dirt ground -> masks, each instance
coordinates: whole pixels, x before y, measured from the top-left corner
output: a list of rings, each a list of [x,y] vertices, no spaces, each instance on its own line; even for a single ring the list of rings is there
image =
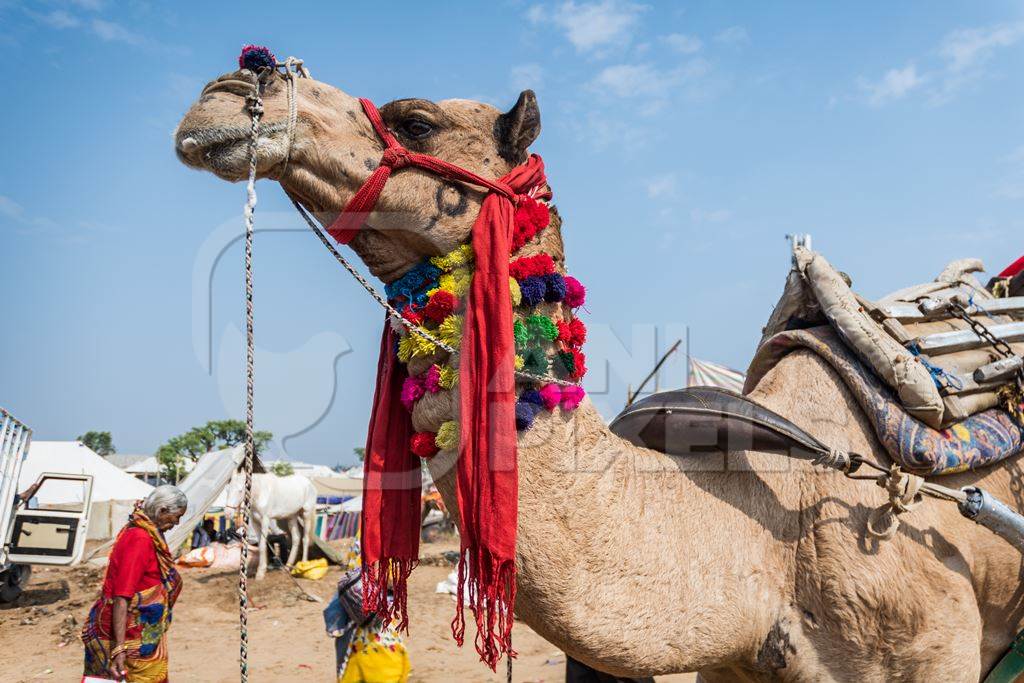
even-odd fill
[[[27,590],[14,604],[0,605],[0,647],[3,681],[78,681],[81,675],[82,648],[77,634],[102,580],[102,568],[87,565],[69,569],[36,567]],[[284,571],[271,571],[263,582],[250,582],[250,596],[257,609],[249,613],[250,681],[335,681],[333,642],[325,634],[321,611],[331,597],[341,570],[334,566],[323,580],[300,582],[306,590],[324,599],[324,604],[303,600]],[[238,631],[237,572],[188,568],[182,571],[185,581],[169,635],[171,678],[178,681],[237,681]],[[472,647],[472,619],[467,620],[466,647],[457,648],[448,629],[454,608],[452,596],[435,594],[435,586],[449,574],[451,567],[421,565],[412,575],[409,593],[410,633],[406,640],[410,653],[412,681],[505,681],[503,664],[495,675],[480,663]],[[513,637],[519,656],[514,664],[514,681],[553,683],[564,680],[564,655],[522,623],[517,623]],[[423,556],[435,556],[454,546],[444,542],[422,546]],[[693,675],[659,677],[659,683],[693,681]]]

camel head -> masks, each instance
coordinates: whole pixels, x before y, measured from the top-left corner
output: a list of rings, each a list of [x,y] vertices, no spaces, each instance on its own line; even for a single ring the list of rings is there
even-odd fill
[[[187,166],[209,171],[228,181],[244,180],[248,174],[251,119],[247,99],[260,81],[264,108],[257,158],[258,177],[275,179],[325,225],[330,223],[378,164],[384,145],[372,128],[356,98],[339,89],[310,78],[296,78],[295,95],[297,121],[290,146],[288,132],[289,105],[287,77],[266,69],[260,75],[243,68],[209,82],[178,126],[174,136],[177,155]],[[363,230],[350,244],[374,275],[389,283],[425,257],[444,254],[467,241],[484,193],[411,167],[393,174]],[[434,102],[423,99],[398,99],[379,107],[384,121],[401,143],[411,151],[432,155],[488,178],[499,178],[527,158],[527,149],[540,132],[539,112],[533,91],[526,90],[508,113],[481,102],[457,99]]]

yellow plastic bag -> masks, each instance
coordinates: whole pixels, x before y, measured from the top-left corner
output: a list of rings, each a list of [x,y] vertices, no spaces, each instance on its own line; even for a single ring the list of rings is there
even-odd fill
[[[305,561],[300,561],[295,564],[291,572],[295,576],[306,579],[313,580],[318,580],[324,577],[328,571],[328,563],[326,559],[320,557],[320,559]]]

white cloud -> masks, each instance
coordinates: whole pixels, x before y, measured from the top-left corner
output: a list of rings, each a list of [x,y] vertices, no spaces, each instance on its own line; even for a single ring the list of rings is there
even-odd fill
[[[54,10],[47,14],[38,16],[39,20],[53,28],[62,29],[77,27],[81,23],[78,18],[63,10]]]
[[[732,211],[725,209],[705,210],[695,209],[691,211],[691,218],[694,223],[723,223],[729,221],[733,216]]]
[[[669,97],[673,90],[706,74],[709,69],[708,63],[701,59],[696,59],[683,66],[669,70],[661,70],[650,64],[622,64],[606,67],[591,81],[591,87],[621,97],[647,96],[657,98]]]
[[[874,83],[863,78],[859,80],[859,87],[865,94],[868,103],[872,106],[880,106],[890,101],[902,98],[911,91],[919,87],[925,82],[924,78],[917,73],[916,65],[911,64],[901,69],[889,69],[880,80]]]
[[[24,213],[23,207],[9,197],[0,194],[0,214],[13,219],[20,219]]]
[[[702,41],[695,36],[673,33],[663,37],[664,42],[671,48],[676,51],[683,54],[692,54],[698,52],[702,47]]]
[[[132,45],[140,45],[143,41],[142,37],[119,24],[99,19],[93,19],[90,26],[93,33],[103,40],[109,42],[121,42]]]
[[[741,26],[731,26],[719,32],[714,38],[715,41],[726,45],[740,45],[749,42],[749,35],[747,29]]]
[[[652,199],[669,197],[675,194],[677,180],[675,174],[671,173],[661,175],[650,178],[645,182],[647,195]]]
[[[556,25],[564,31],[568,40],[581,52],[589,52],[613,44],[626,44],[631,40],[639,22],[640,15],[647,6],[616,0],[605,0],[589,3],[577,3],[572,0],[568,0],[549,11],[541,6],[534,6],[526,13],[532,23],[548,23]]]
[[[998,51],[1014,46],[1024,38],[1024,22],[998,24],[981,28],[957,29],[946,35],[931,56],[932,65],[919,71],[913,63],[902,69],[890,69],[880,81],[875,83],[863,78],[858,79],[858,85],[865,95],[869,105],[878,106],[902,97],[914,90],[920,90],[932,104],[941,104],[949,101],[961,90],[988,77],[987,65],[996,55]]]
[[[537,89],[541,87],[543,83],[544,73],[543,69],[539,64],[533,63],[528,63],[515,66],[510,70],[510,86],[514,90]]]

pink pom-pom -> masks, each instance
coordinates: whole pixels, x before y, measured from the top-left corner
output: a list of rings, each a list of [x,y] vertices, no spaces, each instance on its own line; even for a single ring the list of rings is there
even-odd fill
[[[402,403],[407,409],[411,411],[414,403],[424,395],[424,385],[423,380],[419,377],[408,377],[404,380],[400,395],[400,399]]]
[[[551,411],[558,406],[562,396],[562,391],[559,385],[551,383],[546,385],[539,390],[539,393],[544,406],[547,410]]]
[[[582,400],[585,394],[584,390],[579,386],[568,386],[561,389],[561,408],[567,411],[571,411],[576,409]]]
[[[584,305],[585,301],[586,289],[577,279],[571,276],[564,277],[566,292],[563,302],[574,309]]]
[[[426,390],[431,393],[437,393],[441,390],[440,379],[440,372],[437,365],[431,365],[424,377],[424,386]]]

